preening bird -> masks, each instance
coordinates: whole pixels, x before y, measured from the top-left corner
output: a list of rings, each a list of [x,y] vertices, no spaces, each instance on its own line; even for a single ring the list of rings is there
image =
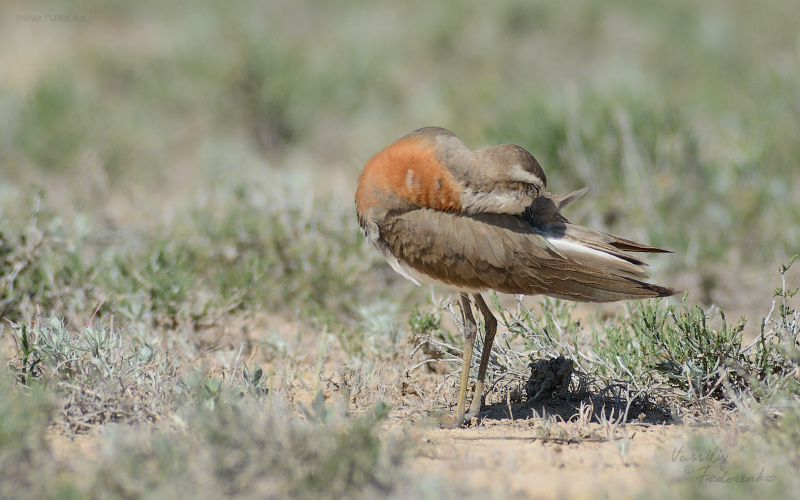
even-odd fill
[[[479,414],[487,366],[498,322],[480,294],[492,290],[509,294],[543,295],[580,302],[602,302],[672,296],[677,290],[645,282],[645,261],[633,254],[641,252],[663,253],[667,251],[571,223],[561,213],[562,209],[585,194],[588,188],[565,195],[554,195],[546,192],[546,176],[534,156],[522,147],[506,144],[471,152],[453,132],[437,127],[425,127],[410,133],[379,152],[367,162],[360,176],[355,198],[359,223],[366,239],[380,251],[394,270],[416,284],[442,285],[459,292],[464,321],[464,347],[458,401],[452,424],[457,426],[464,422],[469,371],[477,329],[469,298],[470,293],[485,320],[485,340],[470,415]]]

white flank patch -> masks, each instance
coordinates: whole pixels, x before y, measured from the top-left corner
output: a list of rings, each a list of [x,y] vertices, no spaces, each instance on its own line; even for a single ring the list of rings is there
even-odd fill
[[[642,268],[623,259],[599,250],[582,245],[578,243],[560,238],[546,238],[549,243],[568,257],[583,264],[593,266],[601,266],[606,265],[610,267],[614,272],[628,274],[633,277],[640,277],[644,276],[644,272]]]
[[[388,249],[384,249],[379,247],[384,257],[390,265],[396,272],[412,282],[414,284],[419,286],[423,284],[420,280],[417,279],[413,276],[406,272],[403,265],[400,262]]]
[[[605,260],[611,263],[625,263],[630,264],[625,261],[617,257],[598,250],[593,248],[587,247],[575,242],[565,240],[561,238],[546,238],[548,242],[571,258],[576,258],[580,255],[584,255]]]

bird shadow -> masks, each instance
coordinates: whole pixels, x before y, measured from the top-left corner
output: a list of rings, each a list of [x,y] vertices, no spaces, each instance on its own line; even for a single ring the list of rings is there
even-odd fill
[[[589,422],[599,423],[605,421],[620,423],[635,422],[653,424],[669,424],[674,423],[669,413],[654,403],[643,398],[630,400],[621,399],[585,393],[569,393],[565,395],[552,395],[546,398],[534,400],[498,402],[482,406],[478,419],[492,421],[538,419],[550,417],[564,422],[577,421],[588,418]]]
[[[525,385],[524,392],[527,397],[523,400],[521,391],[506,391],[506,401],[482,406],[479,418],[489,420],[504,420],[553,418],[564,422],[577,421],[585,423],[595,422],[600,423],[609,422],[617,424],[635,421],[642,423],[662,424],[671,422],[671,415],[659,405],[646,391],[632,392],[622,383],[607,385],[601,388],[588,383],[586,376],[574,373],[572,360],[560,357],[540,360],[530,363],[531,373]],[[572,383],[577,378],[578,384]]]

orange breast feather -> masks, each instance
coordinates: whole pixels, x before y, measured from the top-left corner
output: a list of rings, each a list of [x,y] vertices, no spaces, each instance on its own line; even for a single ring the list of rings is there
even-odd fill
[[[433,145],[417,138],[409,138],[397,141],[376,155],[367,162],[359,180],[359,188],[356,199],[361,211],[365,210],[378,203],[377,194],[394,195],[412,205],[446,211],[461,211],[460,191],[451,173],[436,158]]]

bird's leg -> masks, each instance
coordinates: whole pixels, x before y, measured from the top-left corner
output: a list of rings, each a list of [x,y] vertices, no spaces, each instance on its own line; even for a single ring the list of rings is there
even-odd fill
[[[494,315],[489,308],[480,294],[474,294],[473,296],[479,309],[484,319],[485,333],[485,337],[476,386],[469,414],[471,416],[479,416],[483,394],[486,373],[496,332],[497,326],[497,321]]]
[[[458,427],[464,420],[466,405],[466,394],[474,345],[477,332],[477,325],[471,310],[471,306],[468,294],[462,293],[460,297],[462,307],[464,323],[464,343],[462,365],[458,401],[452,427]]]

